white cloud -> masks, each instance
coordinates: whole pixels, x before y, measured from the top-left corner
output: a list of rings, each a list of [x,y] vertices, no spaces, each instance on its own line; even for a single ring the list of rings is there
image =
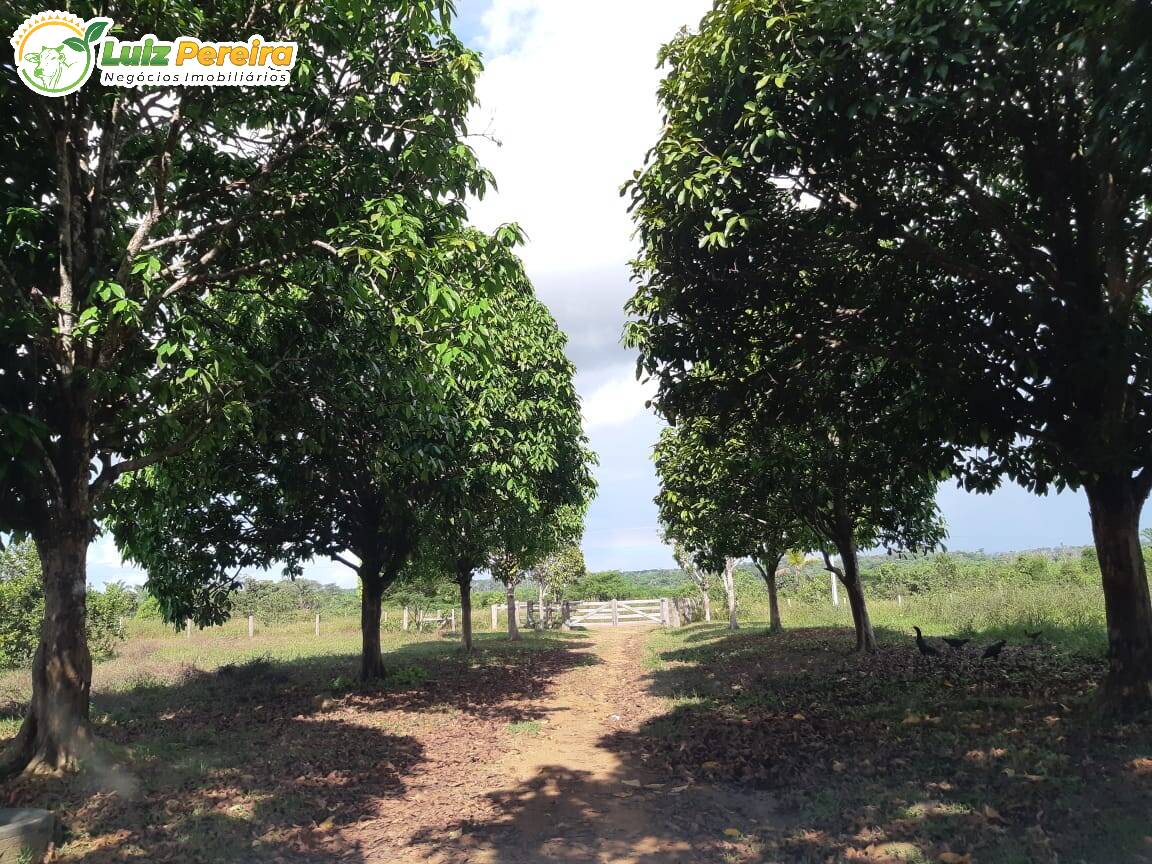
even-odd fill
[[[639,165],[660,131],[660,118],[655,98],[660,72],[656,67],[657,50],[683,26],[696,24],[711,4],[705,0],[581,0],[494,0],[482,19],[485,30],[481,37],[486,68],[477,85],[481,104],[471,117],[471,131],[494,135],[503,146],[482,139],[475,142],[482,160],[496,175],[500,191],[472,209],[474,219],[485,228],[513,220],[522,224],[531,239],[524,255],[532,274],[588,270],[598,266],[620,266],[635,254],[630,218],[617,191]]]
[[[617,371],[611,378],[592,389],[583,399],[582,406],[585,430],[589,432],[624,425],[649,412],[644,403],[653,397],[656,391],[655,382],[638,382],[630,366],[623,371]],[[578,388],[583,389],[580,375],[577,379]]]
[[[653,499],[656,483],[649,452],[661,425],[644,407],[654,388],[636,381],[630,355],[618,343],[625,319],[622,307],[632,292],[627,265],[637,250],[626,202],[618,193],[659,136],[661,119],[655,95],[662,72],[656,66],[657,50],[683,27],[694,27],[712,4],[706,0],[491,0],[481,17],[478,45],[484,52],[486,70],[477,83],[480,105],[470,118],[471,131],[500,140],[472,139],[482,161],[495,175],[499,189],[470,207],[471,217],[482,229],[517,221],[529,237],[522,255],[540,296],[570,335],[569,354],[578,365],[577,388],[583,397],[584,424],[602,461],[596,473],[601,490],[588,515],[585,547],[590,567],[650,567],[671,560],[653,529],[620,535],[621,517],[656,523]]]

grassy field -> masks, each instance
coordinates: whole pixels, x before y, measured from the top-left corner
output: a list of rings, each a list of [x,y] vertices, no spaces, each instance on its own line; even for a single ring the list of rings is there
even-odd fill
[[[79,776],[25,778],[5,788],[9,804],[50,808],[64,819],[65,836],[57,859],[95,864],[126,861],[253,862],[359,860],[344,843],[341,832],[380,816],[379,807],[403,805],[405,793],[428,768],[429,753],[438,753],[436,768],[458,779],[469,775],[477,746],[499,744],[536,731],[537,725],[517,707],[576,659],[562,649],[572,633],[525,634],[523,642],[509,644],[501,635],[479,633],[475,655],[463,655],[456,637],[434,633],[382,633],[388,677],[378,685],[362,688],[356,681],[360,635],[354,622],[330,622],[316,638],[309,622],[264,628],[249,640],[245,622],[186,635],[146,625],[121,646],[118,657],[95,667],[91,715],[100,745]],[[0,682],[9,701],[27,698],[27,671],[8,672]],[[19,723],[10,712],[0,737],[13,735]]]
[[[720,625],[698,625],[652,635],[648,655],[653,690],[669,700],[670,712],[615,743],[688,782],[735,782],[769,790],[780,799],[784,816],[803,827],[764,840],[764,861],[945,861],[1014,864],[1072,862],[1139,862],[1152,860],[1152,732],[1148,725],[1104,720],[1097,711],[1096,684],[1105,669],[1100,654],[1085,653],[1080,627],[1061,628],[1049,617],[1037,622],[1050,637],[1010,641],[999,661],[980,660],[979,647],[1014,630],[1017,620],[985,632],[948,628],[973,634],[973,646],[935,658],[920,657],[903,626],[914,619],[940,629],[941,621],[876,604],[880,652],[868,657],[852,654],[850,630],[803,626],[774,635],[755,625],[734,634]],[[805,609],[805,625],[819,619],[819,612]]]
[[[1098,591],[1025,590],[978,596],[957,592],[870,603],[882,650],[873,656],[854,655],[847,606],[782,604],[786,632],[770,635],[763,626],[764,605],[745,597],[742,630],[734,634],[718,623],[652,632],[647,641],[648,688],[667,708],[637,728],[615,730],[599,745],[668,778],[673,787],[728,783],[765,789],[780,802],[783,829],[742,839],[749,860],[792,862],[938,862],[1029,864],[1152,861],[1152,732],[1147,725],[1104,722],[1095,709],[1095,686],[1103,672],[1103,630]],[[259,627],[250,640],[245,619],[186,635],[155,623],[130,621],[116,657],[94,669],[93,718],[102,750],[81,778],[28,780],[9,791],[9,802],[49,807],[64,815],[69,831],[59,857],[94,864],[117,861],[326,861],[339,833],[324,826],[366,824],[391,807],[421,806],[407,797],[423,775],[431,790],[441,774],[425,774],[430,752],[451,784],[475,776],[476,757],[542,734],[541,716],[524,710],[582,657],[563,647],[580,633],[528,634],[523,644],[510,645],[477,616],[478,654],[465,658],[450,634],[386,629],[381,635],[390,678],[377,688],[355,685],[360,635],[357,620],[308,621]],[[0,676],[0,738],[14,734],[29,687],[26,669]],[[913,623],[930,635],[970,635],[969,648],[937,658],[921,658],[911,641]],[[981,661],[980,648],[1002,637],[1009,643],[998,662]]]
[[[902,601],[870,598],[868,605],[874,626],[912,637],[912,625],[920,626],[927,635],[968,637],[977,635],[986,639],[1026,640],[1029,632],[1042,631],[1046,639],[1077,653],[1100,656],[1106,649],[1106,638],[1103,595],[1099,586],[1069,585],[1034,585],[1001,589],[969,587],[950,591],[941,590],[904,597]],[[786,627],[851,627],[852,621],[846,598],[841,594],[839,607],[832,607],[831,601],[803,604],[781,600],[781,615]],[[767,600],[758,595],[744,598],[740,609],[741,618],[749,623],[768,619]]]

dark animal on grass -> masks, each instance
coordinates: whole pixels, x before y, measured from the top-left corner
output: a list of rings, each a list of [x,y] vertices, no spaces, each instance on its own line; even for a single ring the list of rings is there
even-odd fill
[[[998,658],[1007,641],[1005,640],[1001,640],[986,647],[982,655],[982,659],[994,659]]]
[[[970,638],[957,638],[943,637],[943,641],[953,650],[958,650],[962,648],[971,641]]]
[[[917,625],[913,627],[916,633],[915,641],[918,649],[921,654],[927,656],[939,656],[940,652],[923,638],[921,630]]]

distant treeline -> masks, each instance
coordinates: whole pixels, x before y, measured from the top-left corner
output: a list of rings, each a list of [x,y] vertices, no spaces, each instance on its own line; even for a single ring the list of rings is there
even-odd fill
[[[1016,553],[949,552],[920,556],[863,555],[860,570],[870,596],[891,599],[938,591],[1042,584],[1099,586],[1100,567],[1093,547],[1063,547]],[[235,617],[254,616],[262,625],[305,619],[319,613],[326,618],[349,618],[359,616],[359,590],[305,579],[287,580],[249,579],[233,597]],[[43,606],[39,564],[29,545],[17,544],[0,553],[0,667],[27,663],[36,647]],[[644,599],[664,596],[692,596],[698,590],[685,573],[678,569],[655,569],[639,571],[593,571],[562,589],[562,599],[574,600]],[[140,587],[113,583],[90,593],[88,636],[96,657],[109,657],[119,636],[120,618],[161,619],[159,603]],[[802,563],[782,565],[777,577],[781,595],[802,603],[824,601],[830,593],[829,575],[821,561],[811,558]],[[397,586],[385,597],[385,605],[420,610],[442,609],[458,605],[457,588],[447,577],[441,582]],[[735,573],[738,597],[758,600],[765,584],[751,565],[741,565]],[[473,592],[476,609],[506,601],[504,591],[481,579]],[[524,600],[537,599],[536,587],[527,582],[518,589],[517,596]],[[709,591],[717,602],[723,598],[718,578]]]

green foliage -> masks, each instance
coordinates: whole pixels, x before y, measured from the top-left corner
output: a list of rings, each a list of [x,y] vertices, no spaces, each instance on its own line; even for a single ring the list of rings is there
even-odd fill
[[[22,666],[30,662],[40,641],[41,622],[44,616],[44,597],[39,559],[32,543],[23,541],[0,551],[0,667]],[[101,591],[90,589],[88,595],[87,641],[93,658],[99,660],[108,659],[113,655],[115,646],[123,637],[120,625],[121,619],[132,615],[136,604],[134,591],[122,585],[114,582]]]
[[[579,601],[585,600],[606,601],[612,599],[640,599],[645,594],[617,571],[603,571],[605,572],[589,573],[566,588],[565,595],[567,599]]]
[[[952,441],[984,449],[981,453],[958,451],[969,487],[988,490],[1004,474],[1037,489],[1085,482],[1088,471],[1134,473],[1147,464],[1143,421],[1151,330],[1141,295],[1148,285],[1152,134],[1128,119],[1143,111],[1147,101],[1149,11],[1146,5],[1062,0],[1040,4],[963,2],[847,3],[720,0],[694,33],[683,33],[664,50],[668,74],[659,92],[668,117],[664,132],[631,189],[645,245],[646,286],[636,301],[661,344],[682,333],[681,349],[698,361],[755,338],[767,310],[779,315],[780,332],[792,332],[803,382],[844,347],[897,364],[908,359]],[[1112,205],[1092,196],[1105,186],[1116,191]]]
[[[31,660],[39,641],[41,624],[43,617],[43,598],[40,567],[35,548],[31,543],[14,544],[0,552],[0,665],[7,666],[21,665]]]
[[[586,577],[587,571],[582,551],[576,543],[569,543],[550,554],[532,568],[530,572],[531,579],[537,586],[542,594],[551,594],[562,597],[570,587]]]
[[[159,601],[150,593],[145,591],[142,599],[138,605],[135,617],[140,620],[147,621],[158,621],[163,620],[163,611]]]
[[[407,690],[416,689],[423,686],[430,678],[428,671],[423,666],[409,665],[389,669],[383,683],[391,689],[400,690]]]

